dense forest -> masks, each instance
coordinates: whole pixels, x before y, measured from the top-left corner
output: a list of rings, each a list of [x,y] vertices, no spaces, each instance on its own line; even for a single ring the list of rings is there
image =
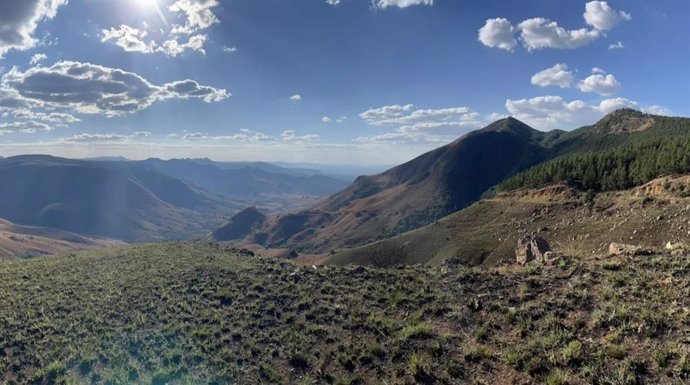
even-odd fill
[[[635,141],[601,151],[591,152],[580,152],[559,157],[511,177],[499,185],[499,190],[505,191],[523,188],[537,188],[551,183],[565,182],[586,190],[603,191],[624,189],[643,184],[661,176],[690,172],[690,136],[683,135],[669,138],[659,138],[642,141]]]

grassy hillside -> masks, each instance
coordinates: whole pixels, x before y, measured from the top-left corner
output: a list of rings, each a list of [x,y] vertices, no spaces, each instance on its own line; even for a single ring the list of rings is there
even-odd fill
[[[0,383],[15,384],[232,384],[434,384],[685,384],[690,377],[690,351],[687,342],[690,319],[687,300],[690,296],[690,258],[686,256],[655,256],[632,259],[564,259],[558,266],[477,270],[449,264],[436,268],[381,269],[297,266],[287,262],[244,255],[204,245],[174,244],[141,246],[0,264]]]
[[[20,226],[2,219],[0,219],[0,260],[6,260],[20,258],[29,258],[39,256],[56,254],[89,249],[94,249],[118,246],[123,246],[123,242],[106,239],[97,239],[85,237],[77,234],[49,228],[26,226]]]
[[[550,243],[554,251],[582,255],[603,254],[611,242],[631,243],[654,248],[663,248],[667,242],[690,242],[688,220],[690,213],[690,176],[677,176],[657,179],[639,187],[627,190],[593,194],[560,184],[538,189],[526,189],[500,194],[480,201],[467,208],[429,225],[393,238],[356,248],[341,250],[326,260],[336,265],[350,263],[381,266],[422,263],[440,264],[445,258],[459,258],[472,265],[491,266],[513,258],[517,240],[529,234],[538,233]]]

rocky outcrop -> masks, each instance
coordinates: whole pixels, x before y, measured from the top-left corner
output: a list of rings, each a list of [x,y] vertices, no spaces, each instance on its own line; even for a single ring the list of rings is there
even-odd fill
[[[544,264],[549,261],[553,254],[549,244],[546,240],[540,237],[530,235],[519,240],[516,250],[516,260],[518,264],[523,265],[533,261]]]

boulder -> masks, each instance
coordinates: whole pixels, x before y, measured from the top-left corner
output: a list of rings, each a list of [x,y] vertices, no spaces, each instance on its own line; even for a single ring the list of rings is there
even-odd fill
[[[648,251],[639,246],[632,245],[619,243],[611,243],[609,247],[609,254],[612,256],[620,256],[618,255],[632,256],[646,254],[648,253]]]
[[[524,265],[532,261],[536,261],[539,263],[544,263],[548,260],[546,253],[551,251],[549,243],[544,239],[540,237],[531,235],[525,237],[518,241],[518,243],[515,254],[517,263],[521,265]]]

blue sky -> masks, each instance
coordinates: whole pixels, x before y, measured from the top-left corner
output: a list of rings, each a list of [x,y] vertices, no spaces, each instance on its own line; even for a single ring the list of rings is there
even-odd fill
[[[540,130],[569,129],[592,123],[616,108],[629,107],[666,115],[690,116],[690,2],[683,0],[626,0],[594,1],[566,0],[480,1],[452,0],[73,0],[1,0],[0,41],[0,155],[43,153],[76,157],[122,155],[132,158],[204,156],[220,160],[300,161],[342,164],[396,164],[510,114]]]

